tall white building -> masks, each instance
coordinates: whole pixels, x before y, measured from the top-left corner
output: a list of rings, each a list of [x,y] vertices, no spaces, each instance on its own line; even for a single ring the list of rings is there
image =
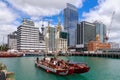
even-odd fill
[[[39,28],[37,27],[35,27],[34,22],[26,19],[23,19],[22,23],[17,29],[17,33],[18,31],[17,36],[17,49],[20,50],[31,51],[29,50],[35,51],[44,50],[46,47],[45,43],[40,40],[40,35]]]

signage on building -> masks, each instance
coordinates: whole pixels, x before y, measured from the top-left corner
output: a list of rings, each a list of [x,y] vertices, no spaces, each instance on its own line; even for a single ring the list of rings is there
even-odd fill
[[[77,43],[76,48],[84,48],[84,44],[78,44]]]
[[[75,52],[77,50],[75,49],[70,49],[70,52]]]

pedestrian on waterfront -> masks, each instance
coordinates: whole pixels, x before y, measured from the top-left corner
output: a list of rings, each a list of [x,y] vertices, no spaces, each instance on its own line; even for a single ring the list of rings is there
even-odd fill
[[[37,64],[39,62],[39,58],[37,56],[36,62],[37,60]]]

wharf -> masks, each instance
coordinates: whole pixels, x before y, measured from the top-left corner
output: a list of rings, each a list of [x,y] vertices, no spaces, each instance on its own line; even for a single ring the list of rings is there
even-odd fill
[[[28,56],[26,57],[35,56],[43,56],[45,54],[33,53],[26,53],[24,54],[22,55],[24,56]]]
[[[61,53],[57,55],[60,56],[87,56],[94,57],[98,57],[111,58],[116,58],[120,59],[120,53],[105,53],[107,52],[103,53],[83,53],[77,52],[74,52],[70,53]],[[44,55],[50,56],[54,56],[54,54],[48,53],[49,54],[37,53],[27,53],[23,55],[26,56],[46,56]]]
[[[88,56],[95,57],[99,57],[112,58],[119,58],[120,60],[120,53],[76,53],[78,54],[73,53],[70,55],[75,56]]]

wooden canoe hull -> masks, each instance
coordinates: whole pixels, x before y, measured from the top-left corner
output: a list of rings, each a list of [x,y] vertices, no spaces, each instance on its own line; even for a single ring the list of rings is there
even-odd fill
[[[14,54],[6,53],[2,53],[4,54],[0,54],[0,57],[6,58],[9,57],[22,57],[24,55],[22,54]]]
[[[73,64],[71,63],[68,65],[74,68],[74,73],[79,73],[77,74],[81,73],[84,73],[89,71],[90,70],[90,66],[89,68],[86,64]]]

